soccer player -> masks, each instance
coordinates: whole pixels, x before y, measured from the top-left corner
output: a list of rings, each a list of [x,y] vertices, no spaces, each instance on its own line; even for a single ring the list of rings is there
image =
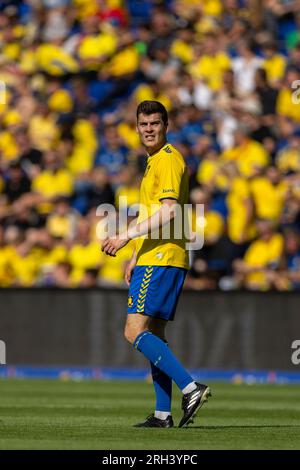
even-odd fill
[[[188,425],[199,409],[211,394],[208,386],[195,382],[168,347],[165,335],[166,322],[173,320],[177,303],[189,265],[185,237],[175,237],[174,228],[177,206],[183,207],[188,201],[188,175],[183,157],[172,145],[168,144],[166,136],[168,124],[167,111],[161,103],[156,101],[144,101],[137,107],[137,132],[148,154],[147,167],[140,187],[140,209],[137,224],[119,235],[107,238],[102,244],[102,251],[109,255],[113,256],[132,239],[136,238],[136,247],[125,274],[125,280],[130,286],[128,300],[128,312],[124,337],[150,361],[156,398],[156,411],[136,427],[150,427],[169,428],[174,426],[171,412],[172,379],[183,392],[182,404],[183,416],[178,427]],[[173,228],[168,239],[163,239],[162,232],[167,224]]]

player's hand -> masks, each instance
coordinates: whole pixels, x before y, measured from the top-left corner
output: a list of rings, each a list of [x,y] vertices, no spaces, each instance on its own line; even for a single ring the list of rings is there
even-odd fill
[[[133,271],[136,265],[136,257],[133,257],[130,261],[126,268],[125,272],[125,276],[124,276],[127,286],[130,286],[131,279]]]
[[[119,236],[121,235],[105,239],[103,243],[102,244],[102,251],[106,254],[115,257],[117,252],[127,244],[129,240],[126,236]]]

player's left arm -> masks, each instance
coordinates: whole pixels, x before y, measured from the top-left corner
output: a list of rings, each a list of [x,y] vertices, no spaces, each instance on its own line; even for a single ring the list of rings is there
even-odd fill
[[[160,200],[161,205],[158,211],[148,218],[133,227],[114,237],[108,238],[102,243],[102,251],[108,255],[113,256],[132,239],[146,235],[156,231],[160,228],[169,223],[176,216],[177,199],[165,198]]]

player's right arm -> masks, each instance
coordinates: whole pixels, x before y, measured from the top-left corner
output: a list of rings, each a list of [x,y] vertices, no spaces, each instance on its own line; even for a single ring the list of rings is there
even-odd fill
[[[136,265],[137,260],[136,253],[136,249],[134,249],[131,260],[130,261],[126,268],[125,273],[125,281],[128,287],[130,284],[130,283],[133,271]]]

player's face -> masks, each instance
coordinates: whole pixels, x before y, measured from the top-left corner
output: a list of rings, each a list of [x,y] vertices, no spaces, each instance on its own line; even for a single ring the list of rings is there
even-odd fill
[[[163,122],[162,117],[160,113],[155,113],[150,115],[141,114],[138,116],[137,129],[142,143],[146,148],[150,155],[163,146],[166,140],[166,136],[167,126]]]

